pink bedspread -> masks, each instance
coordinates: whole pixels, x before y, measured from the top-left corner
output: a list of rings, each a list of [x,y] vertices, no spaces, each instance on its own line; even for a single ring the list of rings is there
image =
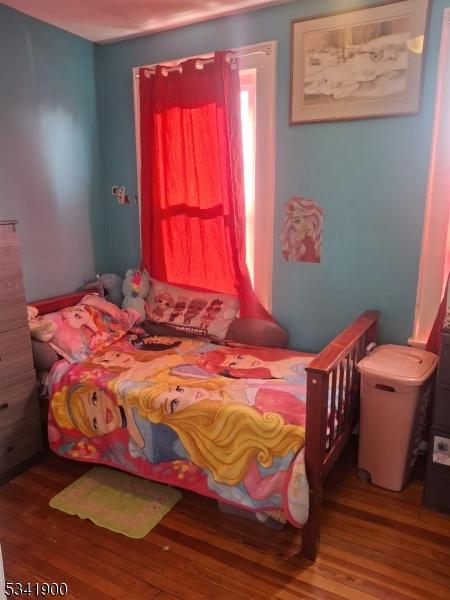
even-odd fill
[[[65,361],[57,362],[50,375],[49,441],[53,452],[68,458],[113,466],[150,479],[188,489],[249,510],[283,516],[294,525],[301,526],[308,517],[308,488],[303,461],[306,385],[305,369],[312,356],[285,350],[250,347],[231,347],[194,339],[153,336],[132,341],[122,339],[86,362],[71,365]]]

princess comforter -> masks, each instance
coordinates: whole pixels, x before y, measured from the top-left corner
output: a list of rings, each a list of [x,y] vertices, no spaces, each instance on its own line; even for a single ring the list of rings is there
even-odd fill
[[[306,377],[305,368],[313,357],[291,351],[252,347],[229,347],[195,339],[152,336],[134,341],[134,345],[124,338],[83,363],[71,364],[62,360],[54,366],[50,375],[49,441],[53,452],[68,458],[113,466],[152,480],[174,485],[256,512],[286,519],[295,526],[303,526],[308,514],[308,489],[304,466]]]

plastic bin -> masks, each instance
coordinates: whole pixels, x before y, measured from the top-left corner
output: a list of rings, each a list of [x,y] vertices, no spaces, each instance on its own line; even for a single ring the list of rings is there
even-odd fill
[[[430,352],[414,348],[394,345],[377,346],[374,351],[358,363],[358,368],[361,374],[361,407],[358,464],[358,474],[361,479],[390,490],[400,491],[408,480],[416,458],[425,423],[425,417],[432,391],[432,376],[437,365],[438,357]]]

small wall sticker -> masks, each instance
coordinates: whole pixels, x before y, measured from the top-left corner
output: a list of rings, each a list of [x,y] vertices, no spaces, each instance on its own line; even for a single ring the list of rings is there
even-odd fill
[[[319,263],[321,255],[323,217],[323,209],[313,200],[300,197],[295,197],[286,202],[284,206],[285,213],[283,220],[281,236],[282,248],[282,253],[286,261],[299,262],[306,262]]]
[[[115,196],[115,197],[119,204],[129,204],[130,202],[128,195],[126,194],[126,190],[124,186],[118,186],[116,185],[112,187],[112,195]]]

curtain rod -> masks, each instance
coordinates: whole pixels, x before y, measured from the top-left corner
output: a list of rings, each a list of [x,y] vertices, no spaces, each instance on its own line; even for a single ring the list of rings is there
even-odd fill
[[[246,52],[241,54],[237,53],[233,53],[227,54],[226,59],[228,63],[235,60],[241,58],[257,54],[271,55],[271,48],[267,47],[266,49],[262,50],[255,50],[250,52]],[[208,58],[201,58],[197,59],[196,64],[196,68],[202,69],[204,64],[209,64],[214,62],[214,56]],[[166,73],[173,71],[177,71],[182,72],[182,67],[179,63],[178,65],[172,66],[163,67]],[[147,67],[147,69],[150,75],[154,75],[156,72],[156,65],[151,65]],[[139,78],[139,74],[137,72],[134,77]],[[190,60],[188,59],[181,59],[181,61]],[[146,68],[146,66],[138,68]]]

